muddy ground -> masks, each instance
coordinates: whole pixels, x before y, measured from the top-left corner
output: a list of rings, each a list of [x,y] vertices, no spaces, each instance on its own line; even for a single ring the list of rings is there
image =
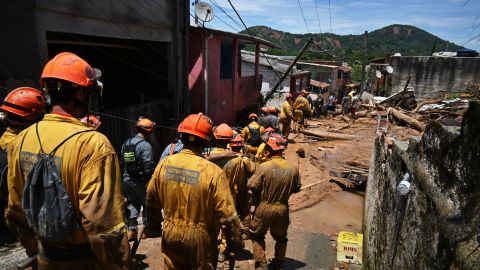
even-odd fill
[[[348,124],[338,118],[326,120],[312,120],[308,122],[312,127],[308,129],[356,135],[359,139],[327,141],[320,140],[315,142],[302,134],[290,134],[293,141],[289,146],[285,155],[288,160],[299,166],[303,186],[311,186],[290,197],[291,223],[289,229],[289,239],[285,269],[331,269],[339,266],[336,257],[335,242],[340,231],[362,232],[363,202],[363,195],[344,191],[336,184],[330,182],[330,171],[342,166],[348,161],[354,161],[364,164],[369,164],[376,128],[376,121],[372,119],[360,119],[353,123]],[[160,238],[142,240],[137,253],[140,269],[163,269],[163,262],[161,254]],[[26,257],[21,248],[0,250],[0,269],[12,269],[16,261]],[[246,241],[244,253],[240,254],[236,264],[237,269],[253,269],[253,264],[250,241]],[[271,259],[273,255],[273,240],[267,234],[267,259]],[[295,152],[302,147],[306,153],[305,158],[299,158]],[[227,265],[219,264],[219,268],[229,269]],[[351,265],[349,269],[361,269],[361,267]]]

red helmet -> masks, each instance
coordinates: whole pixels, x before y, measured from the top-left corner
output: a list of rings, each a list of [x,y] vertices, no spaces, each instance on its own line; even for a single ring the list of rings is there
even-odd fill
[[[212,122],[210,118],[200,113],[197,114],[192,114],[188,116],[182,121],[178,127],[178,132],[183,133],[190,134],[201,138],[205,140],[209,140],[209,138],[212,128]]]
[[[257,114],[253,113],[249,115],[248,119],[251,119],[258,120],[258,118]]]
[[[274,129],[271,127],[269,127],[265,129],[265,133],[270,132],[274,132]]]
[[[269,108],[267,107],[263,107],[261,108],[261,112],[262,112],[266,114],[270,113],[269,112]]]
[[[136,122],[136,126],[139,131],[143,131],[148,134],[150,134],[152,133],[154,129],[155,123],[148,119],[142,117]]]
[[[271,133],[273,134],[270,134],[266,143],[273,151],[285,150],[286,149],[288,144],[286,139],[281,134],[275,133]]]
[[[95,84],[95,72],[87,62],[78,56],[72,53],[68,52],[63,52],[58,54],[46,64],[42,73],[40,81],[43,86],[45,79],[58,79],[68,81],[84,87],[86,87]]]
[[[244,145],[244,141],[243,137],[239,134],[237,134],[230,142],[230,146],[233,147],[243,147]]]
[[[213,132],[215,139],[220,140],[231,140],[233,137],[233,131],[231,128],[231,127],[224,123],[222,123],[214,129],[214,132]]]
[[[90,115],[88,116],[86,116],[81,119],[81,122],[85,123],[95,128],[96,129],[98,129],[101,124],[101,121],[96,116]],[[88,119],[88,123],[87,121]]]
[[[1,107],[0,108],[6,112],[14,114],[23,118],[28,121],[32,121],[37,119],[40,115],[45,113],[46,100],[40,91],[36,89],[28,87],[20,87],[10,92],[6,97]]]
[[[268,109],[270,113],[276,113],[277,112],[277,108],[274,106],[269,107]]]

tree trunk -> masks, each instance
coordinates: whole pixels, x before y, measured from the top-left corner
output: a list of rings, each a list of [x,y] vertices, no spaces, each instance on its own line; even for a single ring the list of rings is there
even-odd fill
[[[359,137],[357,136],[344,134],[327,132],[321,131],[306,130],[302,130],[302,133],[306,135],[322,138],[326,139],[337,140],[349,140],[358,139]]]
[[[394,118],[402,122],[406,123],[410,126],[419,131],[423,131],[425,127],[426,126],[414,118],[407,115],[394,108],[391,108],[391,107],[387,109],[388,114],[392,115]]]

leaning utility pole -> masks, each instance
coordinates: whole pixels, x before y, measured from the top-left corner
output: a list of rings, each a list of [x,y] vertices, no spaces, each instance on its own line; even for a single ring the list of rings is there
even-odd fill
[[[282,77],[276,84],[266,95],[264,99],[264,102],[268,101],[271,98],[273,94],[278,88],[288,75],[297,62],[305,51],[310,45],[313,41],[313,38],[310,38],[296,57],[285,72]]]
[[[368,35],[368,31],[365,31],[364,38],[364,57],[362,63],[362,72],[360,89],[360,93],[361,93],[366,90],[365,76],[366,70],[366,66],[368,59],[367,41]]]

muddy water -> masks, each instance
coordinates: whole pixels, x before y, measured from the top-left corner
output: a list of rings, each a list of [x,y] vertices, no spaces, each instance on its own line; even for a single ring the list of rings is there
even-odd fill
[[[362,230],[364,197],[359,195],[348,192],[339,192],[329,196],[323,201],[311,207],[295,212],[291,217],[292,226],[303,228],[303,230],[320,233],[333,238],[337,236],[340,231],[361,232]]]

